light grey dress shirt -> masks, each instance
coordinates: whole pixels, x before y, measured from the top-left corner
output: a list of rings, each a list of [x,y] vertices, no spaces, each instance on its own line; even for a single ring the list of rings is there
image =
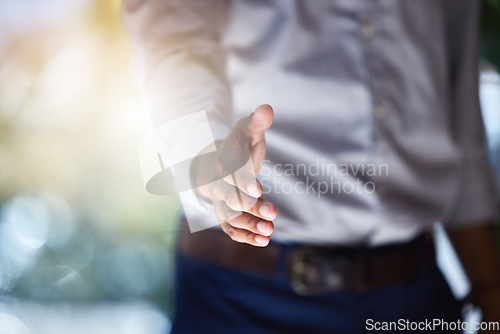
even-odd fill
[[[464,226],[495,215],[494,189],[485,147],[485,139],[478,98],[478,2],[473,0],[151,0],[131,0],[126,2],[124,19],[136,44],[136,57],[150,104],[153,120],[156,125],[202,109],[206,110],[215,139],[223,139],[229,132],[234,121],[251,114],[258,105],[268,103],[274,107],[275,121],[266,135],[268,154],[259,176],[264,188],[264,197],[274,203],[278,210],[273,238],[280,241],[325,244],[354,244],[362,242],[374,245],[406,240],[427,229],[436,221],[441,221],[451,228]]]

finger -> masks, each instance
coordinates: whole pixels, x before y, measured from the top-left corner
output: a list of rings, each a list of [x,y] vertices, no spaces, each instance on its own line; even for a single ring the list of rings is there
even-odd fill
[[[244,208],[243,212],[244,211],[253,215],[260,218],[267,220],[273,220],[276,218],[277,214],[277,210],[275,206],[270,202],[262,198],[259,198],[254,206],[253,206],[249,208]]]
[[[226,186],[222,185],[213,190],[212,196],[219,202],[218,206],[222,207],[222,202],[226,204],[231,211],[241,211],[246,212],[265,220],[272,220],[276,218],[277,212],[276,207],[270,202],[261,198],[256,199],[244,193],[237,188],[226,183]]]
[[[270,127],[273,121],[274,116],[272,106],[265,104],[258,107],[252,115],[250,122],[247,129],[247,135],[251,138],[253,143],[259,142],[264,139],[264,134],[266,130]]]
[[[214,202],[214,212],[220,224],[230,221],[243,214],[243,212],[239,211],[233,210],[223,201],[216,201],[218,202]]]
[[[263,236],[244,229],[237,228],[227,223],[222,223],[220,226],[225,233],[233,240],[240,243],[246,243],[254,246],[263,247],[267,246],[271,239],[267,236]]]
[[[240,129],[245,138],[250,140],[251,147],[252,146],[263,140],[265,132],[271,125],[274,119],[274,115],[272,107],[266,104],[258,107],[250,116],[239,121],[235,126]]]
[[[241,191],[237,188],[227,183],[223,180],[221,180],[221,184],[217,185],[217,187],[212,188],[212,197],[218,204],[220,207],[224,202],[232,211],[250,211],[252,207],[256,205],[258,201],[258,199],[250,196]]]
[[[231,174],[224,177],[224,180],[231,185],[236,187],[248,195],[252,197],[257,198],[261,196],[263,189],[261,183],[257,179],[254,174],[242,167],[241,169]]]
[[[247,230],[252,232],[256,234],[267,236],[271,235],[274,229],[274,224],[270,221],[263,220],[255,216],[248,213],[242,213],[242,214],[226,222],[234,227]]]

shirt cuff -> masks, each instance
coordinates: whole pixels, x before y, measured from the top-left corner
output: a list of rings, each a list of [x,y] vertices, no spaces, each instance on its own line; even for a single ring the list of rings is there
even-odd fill
[[[456,229],[481,224],[490,219],[494,218],[498,213],[496,197],[495,184],[491,167],[487,156],[484,154],[473,160],[465,160],[464,165],[462,181],[460,191],[453,215],[446,225],[447,228]]]

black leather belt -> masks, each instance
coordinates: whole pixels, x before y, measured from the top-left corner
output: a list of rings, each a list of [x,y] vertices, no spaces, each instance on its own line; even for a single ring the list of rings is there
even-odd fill
[[[370,248],[362,247],[325,247],[305,245],[301,246],[287,247],[271,242],[267,247],[261,248],[235,242],[219,230],[210,229],[194,233],[190,233],[186,228],[182,228],[178,240],[178,250],[182,254],[217,265],[268,276],[274,276],[278,270],[280,258],[285,255],[285,272],[297,294],[317,294],[342,289],[363,293],[373,289],[401,282],[417,277],[422,270],[430,265],[435,266],[435,255],[432,237],[429,233],[422,234],[410,242]]]

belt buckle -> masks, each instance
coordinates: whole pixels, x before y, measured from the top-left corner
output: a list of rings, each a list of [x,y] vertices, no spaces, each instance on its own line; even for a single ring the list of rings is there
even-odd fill
[[[317,295],[341,289],[344,284],[344,278],[342,274],[335,270],[338,263],[324,255],[322,251],[310,246],[303,246],[293,250],[291,254],[291,281],[293,290],[300,295]],[[317,261],[314,260],[315,255]],[[316,266],[314,264],[316,261]]]

